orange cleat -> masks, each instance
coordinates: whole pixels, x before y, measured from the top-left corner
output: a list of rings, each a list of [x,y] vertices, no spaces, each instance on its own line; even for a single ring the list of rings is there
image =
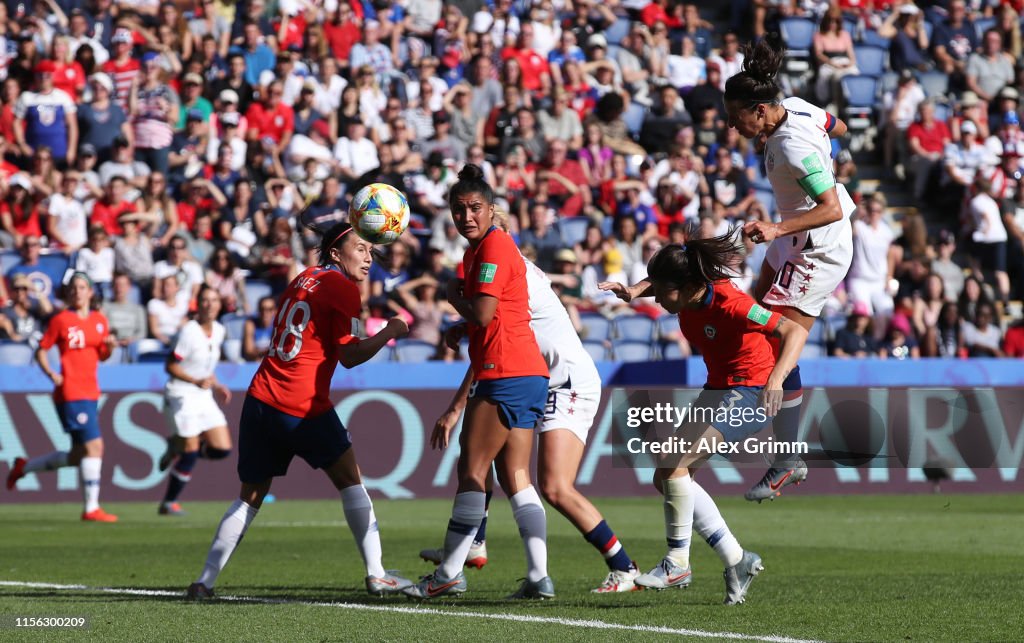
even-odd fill
[[[6,488],[9,490],[13,490],[18,480],[25,476],[24,470],[27,460],[20,457],[15,459],[15,461],[10,471],[6,481]]]
[[[82,512],[81,521],[113,523],[118,521],[118,517],[115,515],[107,513],[102,508],[98,508],[90,512]]]

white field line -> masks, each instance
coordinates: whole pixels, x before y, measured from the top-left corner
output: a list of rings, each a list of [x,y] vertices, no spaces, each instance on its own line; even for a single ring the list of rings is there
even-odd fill
[[[762,641],[768,643],[817,643],[816,641],[775,635],[758,636],[732,632],[721,632],[647,625],[632,625],[593,620],[534,616],[530,615],[449,610],[356,603],[329,602],[218,595],[216,600],[275,605],[297,605],[366,611],[447,617],[457,617],[555,625],[600,630],[615,630],[744,641]],[[184,597],[184,592],[163,590],[152,590],[129,588],[93,587],[77,584],[60,584],[36,582],[0,581],[0,587],[13,587],[75,591],[87,591],[121,595],[164,597]]]

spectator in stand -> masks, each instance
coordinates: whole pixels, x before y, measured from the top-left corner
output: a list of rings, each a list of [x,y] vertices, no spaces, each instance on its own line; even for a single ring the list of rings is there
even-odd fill
[[[684,102],[673,85],[663,85],[658,92],[658,99],[653,109],[645,115],[640,133],[640,143],[645,149],[654,154],[663,153],[669,151],[681,129],[692,125],[693,121],[685,108]]]
[[[549,205],[557,210],[564,217],[571,217],[593,212],[591,192],[589,188],[589,177],[580,162],[567,158],[568,146],[564,141],[556,139],[550,144],[546,158],[537,174],[538,182],[546,182]]]
[[[1024,320],[1017,320],[1007,328],[1003,340],[1002,349],[1005,357],[1012,358],[1020,358],[1024,357]]]
[[[893,168],[900,181],[906,178],[906,167],[909,157],[908,140],[908,129],[913,123],[920,106],[926,98],[925,94],[912,71],[905,69],[900,74],[899,81],[895,91],[885,93],[883,100],[886,115],[885,122],[883,149],[885,166]]]
[[[261,100],[252,104],[246,114],[249,125],[247,136],[250,142],[259,141],[272,154],[276,157],[282,149],[287,148],[290,139],[294,132],[294,113],[291,107],[282,101],[283,85],[280,80],[273,80],[265,90],[265,95],[261,95]]]
[[[134,150],[134,159],[157,171],[166,174],[169,168],[168,156],[169,148],[174,136],[174,129],[179,120],[179,113],[183,124],[185,116],[176,93],[162,81],[163,72],[159,65],[158,54],[148,51],[142,58],[143,69],[141,82],[132,84],[129,96],[129,110],[132,115]]]
[[[147,178],[151,171],[149,166],[142,162],[134,159],[130,140],[125,137],[119,136],[113,140],[113,152],[111,158],[99,166],[98,171],[101,186],[106,187],[113,181],[114,177],[119,177],[131,188],[141,189],[145,186]]]
[[[338,168],[342,178],[351,187],[364,174],[379,166],[379,160],[376,147],[370,139],[366,137],[366,127],[361,121],[353,120],[348,123],[345,136],[338,139],[333,151],[333,155],[338,164]]]
[[[985,32],[981,51],[971,54],[966,66],[966,83],[969,89],[975,92],[989,107],[990,112],[995,111],[995,103],[999,93],[1004,87],[1013,82],[1015,76],[1014,67],[1015,61],[1003,50],[1002,37],[996,29],[990,29]]]
[[[579,264],[576,254],[570,249],[564,248],[555,254],[553,272],[548,273],[553,289],[566,309],[577,333],[582,335],[584,331],[579,314],[579,307],[582,303],[582,283],[579,271]]]
[[[421,144],[421,153],[428,156],[434,153],[440,153],[448,162],[459,166],[465,163],[467,149],[465,143],[451,136],[451,118],[447,112],[442,110],[433,113],[433,121],[434,135],[428,140]]]
[[[716,154],[715,171],[707,177],[707,181],[712,205],[712,211],[721,218],[732,220],[745,220],[747,210],[756,199],[754,191],[744,172],[733,165],[733,154],[727,147],[718,147]]]
[[[92,282],[96,291],[104,295],[109,294],[115,266],[115,254],[106,231],[102,224],[93,224],[89,230],[88,243],[78,252],[74,267],[76,271],[85,273]]]
[[[862,358],[873,356],[877,351],[877,346],[875,342],[871,312],[866,303],[862,302],[856,302],[845,326],[837,331],[831,352],[832,356],[842,358]]]
[[[718,62],[708,61],[706,68],[706,82],[700,84],[695,87],[687,94],[685,104],[693,121],[698,121],[708,106],[714,107],[717,113],[717,120],[725,120],[724,104],[724,91],[720,88],[725,84],[721,79],[721,67]]]
[[[549,94],[552,84],[552,80],[549,66],[544,56],[534,48],[535,23],[527,23],[522,25],[515,47],[506,47],[501,54],[503,60],[516,59],[522,72],[522,89],[528,92],[544,95]]]
[[[981,306],[986,305],[994,306],[993,301],[989,292],[980,280],[975,275],[971,275],[965,278],[963,290],[961,292],[958,299],[958,307],[963,319],[973,323],[977,321],[977,313]]]
[[[410,253],[409,248],[405,243],[398,241],[387,247],[386,266],[375,262],[370,268],[370,293],[372,297],[389,296],[393,295],[398,286],[410,280]]]
[[[610,281],[624,284],[627,278],[623,268],[622,254],[615,248],[606,248],[603,253],[601,261],[592,263],[584,267],[581,278],[582,295],[586,306],[609,318],[613,318],[619,315],[632,313],[629,305],[615,296],[607,297],[612,293],[598,288],[598,284]]]
[[[178,332],[188,319],[189,301],[188,297],[179,296],[180,288],[177,275],[172,274],[162,277],[158,277],[155,283],[159,285],[160,296],[155,295],[147,304],[148,322],[150,335],[168,348],[172,346]]]
[[[191,117],[198,112],[201,123],[208,124],[213,114],[213,104],[202,95],[204,81],[202,75],[194,72],[186,73],[183,80],[178,113],[178,118],[170,123],[176,130],[185,129],[186,118]]]
[[[35,345],[42,336],[45,323],[54,311],[51,299],[41,290],[42,285],[25,274],[15,274],[11,279],[12,301],[3,309],[3,313],[0,317],[0,329],[9,341]]]
[[[952,260],[956,250],[956,239],[954,234],[947,230],[941,230],[936,245],[938,256],[931,262],[931,271],[940,276],[944,285],[944,300],[949,301],[956,301],[964,286],[964,269]]]
[[[972,20],[967,17],[966,2],[962,0],[953,0],[948,4],[948,17],[935,25],[931,41],[932,54],[940,70],[950,76],[950,90],[958,94],[968,87],[967,74],[968,60],[978,45],[976,30]]]
[[[543,134],[537,127],[536,117],[532,108],[523,106],[516,111],[516,123],[512,136],[503,138],[499,160],[505,160],[508,150],[515,146],[522,146],[529,162],[537,163],[544,159],[548,149]]]
[[[14,109],[14,134],[18,149],[22,156],[31,157],[35,149],[44,146],[49,147],[62,167],[74,165],[78,144],[78,124],[74,99],[62,90],[54,88],[54,74],[57,68],[53,61],[45,60],[35,65],[37,91],[26,91],[20,95]]]
[[[172,276],[176,279],[175,293],[188,309],[190,302],[194,300],[204,280],[203,270],[199,264],[188,256],[188,249],[187,240],[181,235],[172,238],[168,248],[167,258],[158,262],[154,265],[154,298],[166,299],[161,289],[167,282],[166,278]]]
[[[696,53],[696,46],[692,38],[685,36],[673,43],[672,54],[668,56],[666,73],[670,84],[675,87],[684,97],[688,97],[693,89],[707,81],[707,62]]]
[[[542,203],[535,203],[530,206],[528,219],[520,226],[519,243],[521,247],[529,246],[534,248],[537,254],[535,262],[540,269],[546,272],[551,272],[554,267],[554,259],[559,250],[565,247],[565,242],[559,229],[555,226],[550,225],[551,215],[547,205]]]
[[[539,112],[537,116],[541,131],[545,140],[549,145],[557,140],[567,143],[569,149],[577,150],[583,145],[583,128],[578,114],[569,107],[569,96],[562,88],[555,88],[552,97],[551,109]]]
[[[1016,177],[1007,177],[1007,185],[1012,196],[1004,199],[1001,205],[1002,219],[1008,234],[1008,272],[1011,278],[1011,284],[1014,289],[1013,294],[1015,298],[1024,297],[1024,172],[1018,169],[1015,173]]]
[[[377,77],[377,81],[382,84],[386,84],[387,76],[395,67],[395,62],[390,48],[380,42],[381,34],[381,24],[375,20],[367,20],[363,26],[361,41],[352,46],[349,61],[350,67],[357,69],[365,65],[370,65]]]
[[[253,250],[254,255],[259,258],[262,277],[269,282],[274,293],[280,293],[298,273],[298,249],[289,219],[285,217],[278,217],[273,220],[270,226],[270,233],[261,246]]]
[[[258,303],[258,309],[255,315],[248,318],[245,322],[243,331],[242,354],[244,360],[251,362],[260,361],[266,354],[270,346],[274,328],[274,321],[278,312],[277,303],[274,297],[267,296],[260,299]]]
[[[112,299],[103,303],[102,312],[108,318],[111,335],[115,337],[118,345],[125,347],[134,342],[146,337],[148,333],[146,310],[141,304],[130,301],[132,290],[132,279],[125,273],[115,272],[112,289],[113,295]]]
[[[87,239],[87,217],[82,203],[75,196],[81,176],[76,170],[72,169],[65,172],[62,177],[61,190],[40,202],[39,213],[43,219],[51,247],[60,250],[66,254],[71,255],[84,245]]]
[[[974,182],[975,196],[970,200],[969,210],[973,223],[972,240],[973,244],[972,259],[976,260],[976,268],[986,273],[994,274],[1000,300],[1005,305],[1009,298],[1010,288],[1007,266],[1006,249],[1008,236],[999,205],[991,194],[992,182],[979,174]]]
[[[129,113],[128,102],[131,87],[137,80],[141,67],[139,60],[132,57],[134,38],[130,29],[118,28],[111,37],[111,43],[113,50],[111,58],[102,64],[102,71],[109,75],[113,81],[115,90],[114,100],[125,113]]]
[[[960,317],[958,304],[952,301],[947,301],[941,309],[936,325],[928,329],[923,339],[923,355],[927,357],[943,357],[947,358],[966,357],[967,353],[964,343],[963,322]]]
[[[835,102],[835,98],[841,95],[839,82],[843,76],[858,73],[851,34],[844,30],[841,11],[836,7],[831,9],[822,17],[818,31],[813,34],[813,53],[817,68],[815,91],[818,103],[825,105],[831,102]]]
[[[878,350],[878,356],[884,359],[895,359],[899,360],[920,358],[921,354],[916,340],[913,336],[909,323],[904,316],[899,316],[892,319],[884,340]]]
[[[894,306],[890,283],[894,276],[896,256],[893,251],[894,232],[884,218],[886,203],[877,195],[869,199],[859,210],[853,224],[854,253],[847,281],[847,287],[851,301],[865,305],[870,315],[874,315],[879,322],[890,315]]]
[[[246,79],[247,73],[245,57],[239,53],[234,53],[228,56],[228,71],[226,76],[214,81],[211,86],[211,95],[217,96],[222,105],[231,102],[235,104],[239,113],[244,114],[252,103],[254,92],[253,85]]]
[[[112,101],[114,86],[110,76],[101,72],[88,77],[92,95],[92,101],[79,104],[77,114],[81,145],[91,145],[104,162],[112,157],[115,138],[123,137],[130,142],[133,140],[133,128],[124,111],[117,103]]]
[[[126,200],[128,184],[125,178],[120,175],[114,175],[109,180],[102,198],[94,202],[90,216],[90,226],[101,225],[107,231],[108,235],[119,236],[124,232],[118,219],[122,214],[136,212],[136,205]]]
[[[458,315],[457,311],[445,300],[437,300],[438,284],[436,279],[427,273],[398,285],[394,291],[403,308],[411,314],[413,321],[407,338],[422,341],[438,346],[441,342],[441,329],[446,315]]]
[[[927,195],[932,193],[937,181],[942,164],[946,147],[953,141],[946,123],[935,118],[935,106],[932,101],[926,100],[919,105],[919,119],[907,128],[907,136],[914,178],[913,196],[916,201],[923,201]]]
[[[120,214],[118,219],[123,231],[122,235],[114,238],[115,270],[126,275],[145,292],[149,291],[152,282],[154,266],[153,257],[153,245],[151,239],[142,229],[142,223],[146,218],[144,214],[132,213]]]
[[[909,3],[902,5],[888,16],[878,30],[880,36],[893,39],[890,48],[890,65],[893,71],[900,72],[905,69],[924,71],[931,67],[932,63],[928,55],[928,36],[924,26],[924,15],[916,5]]]
[[[929,329],[935,327],[938,322],[943,307],[946,302],[942,277],[932,271],[927,277],[923,291],[916,294],[913,299],[913,310],[912,319],[915,336],[923,340],[926,336]]]
[[[244,23],[243,42],[237,51],[243,56],[245,67],[245,81],[252,87],[257,86],[262,73],[273,69],[275,61],[273,49],[263,42],[263,36],[259,22],[250,19]]]
[[[11,176],[7,184],[7,190],[0,205],[0,227],[3,233],[9,240],[7,245],[20,246],[23,239],[27,236],[38,238],[42,236],[42,227],[40,219],[39,209],[33,194],[34,190],[32,183],[26,174],[20,172]]]
[[[971,357],[1004,357],[1005,355],[1002,350],[1002,334],[998,325],[994,324],[995,314],[995,309],[992,304],[985,302],[978,305],[975,322],[968,321],[964,323],[963,336],[963,343]]]

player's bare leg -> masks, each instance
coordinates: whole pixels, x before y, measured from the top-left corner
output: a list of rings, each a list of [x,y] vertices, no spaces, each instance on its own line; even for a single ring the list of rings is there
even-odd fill
[[[199,577],[187,590],[187,598],[194,600],[213,598],[213,589],[219,574],[227,564],[231,556],[254,519],[264,499],[271,487],[272,479],[268,479],[260,483],[242,483],[238,497],[224,514],[213,539],[203,570]]]
[[[556,429],[541,433],[537,468],[538,481],[543,498],[569,520],[602,555],[609,568],[609,573],[604,582],[594,592],[607,593],[630,591],[637,588],[633,582],[639,571],[595,506],[575,488],[575,482],[585,445],[571,430]]]

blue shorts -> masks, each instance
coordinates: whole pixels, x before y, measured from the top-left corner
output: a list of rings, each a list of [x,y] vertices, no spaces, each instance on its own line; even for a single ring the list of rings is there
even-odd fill
[[[240,421],[238,473],[241,483],[258,484],[275,477],[285,475],[293,457],[297,455],[307,462],[312,468],[323,469],[333,465],[351,446],[350,435],[333,409],[316,417],[302,418],[287,414],[247,394],[244,402]]]
[[[521,428],[532,429],[543,418],[548,395],[548,378],[540,376],[525,376],[474,381],[468,397],[486,399],[495,403],[499,410],[499,417],[506,428]]]
[[[723,435],[725,441],[731,443],[738,442],[765,429],[772,422],[761,409],[760,398],[763,387],[735,387],[727,390],[703,389],[693,407],[716,409],[715,418],[709,424]]]
[[[57,409],[64,431],[69,434],[74,445],[82,444],[101,437],[98,419],[98,403],[94,400],[79,400],[69,402],[57,403]]]

